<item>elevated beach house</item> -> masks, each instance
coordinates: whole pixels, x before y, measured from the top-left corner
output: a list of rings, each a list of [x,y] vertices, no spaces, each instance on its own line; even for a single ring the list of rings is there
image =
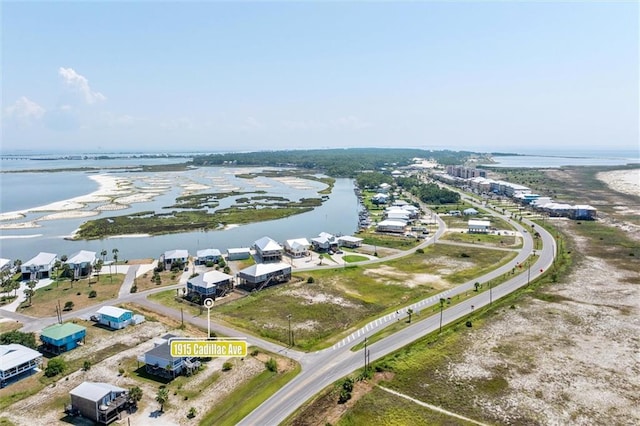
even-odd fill
[[[312,238],[311,242],[313,246],[314,250],[322,252],[323,251],[336,250],[338,246],[338,239],[332,234],[325,232],[321,232],[318,237]]]
[[[292,257],[297,258],[304,257],[309,255],[309,249],[311,245],[309,241],[305,238],[297,238],[295,239],[289,239],[285,241],[284,247],[284,251]]]
[[[491,222],[487,220],[476,220],[472,219],[468,221],[468,232],[471,233],[488,233],[490,230],[491,226]]]
[[[288,263],[278,262],[280,263],[266,264],[256,264],[242,270],[237,274],[241,284],[251,288],[259,290],[269,285],[285,282],[291,279],[291,267]]]
[[[194,371],[201,365],[199,360],[186,357],[175,357],[171,356],[170,347],[169,343],[170,339],[181,337],[171,334],[167,334],[159,338],[154,339],[154,347],[138,358],[138,361],[145,362],[145,368],[148,373],[167,378],[174,378],[184,372]]]
[[[42,354],[39,352],[25,346],[13,343],[6,345],[0,345],[0,388],[4,387],[11,382],[27,376],[35,371],[42,364]]]
[[[251,256],[251,249],[249,248],[229,248],[227,251],[227,260],[231,261],[249,259]]]
[[[21,265],[22,280],[37,280],[51,277],[57,258],[56,254],[44,252],[40,252],[39,254]]]
[[[84,417],[99,424],[108,424],[116,420],[120,419],[120,413],[129,406],[128,393],[125,389],[103,382],[83,382],[69,392],[71,399],[71,411],[79,413]]]
[[[65,323],[63,324],[54,324],[42,330],[40,338],[43,344],[43,350],[56,354],[71,350],[77,347],[80,342],[84,342],[86,335],[86,328],[77,324],[69,323]]]
[[[73,278],[78,279],[90,276],[94,265],[96,261],[96,252],[82,250],[75,253],[68,258],[65,264],[69,265],[70,270],[73,272]]]
[[[221,252],[217,249],[211,248],[210,249],[198,250],[196,254],[196,259],[195,263],[199,265],[205,265],[208,263],[218,263],[222,256]]]
[[[132,311],[112,306],[103,306],[96,313],[97,318],[99,323],[113,329],[122,329],[132,323],[133,317],[133,313]]]
[[[358,237],[350,236],[339,236],[338,239],[339,246],[341,246],[349,248],[356,248],[361,246],[363,241],[363,239]]]
[[[189,256],[188,250],[177,249],[175,250],[171,250],[164,252],[160,259],[160,263],[162,263],[166,269],[171,270],[175,265],[182,266],[187,265]]]
[[[233,276],[214,270],[190,278],[187,282],[187,291],[189,299],[197,303],[201,303],[207,298],[212,298],[214,301],[216,297],[222,297],[228,292],[233,289]]]
[[[271,238],[265,236],[258,240],[254,242],[254,247],[257,255],[262,262],[279,262],[282,260],[283,252],[283,247]]]

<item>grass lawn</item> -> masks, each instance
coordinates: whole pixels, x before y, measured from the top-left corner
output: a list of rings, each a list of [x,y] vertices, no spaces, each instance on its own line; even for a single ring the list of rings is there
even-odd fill
[[[137,287],[137,292],[141,292],[149,289],[178,284],[183,271],[164,271],[159,273],[160,279],[159,283],[153,280],[154,275],[152,270],[151,271],[135,279],[135,284]]]
[[[474,243],[498,247],[517,248],[522,248],[522,240],[518,237],[514,236],[510,236],[490,234],[476,234],[465,232],[447,232],[441,239],[452,241],[468,243]]]
[[[365,261],[369,260],[369,258],[364,256],[356,255],[345,255],[341,258],[345,261],[343,262],[351,263]]]
[[[178,310],[183,309],[184,313],[189,315],[194,316],[206,315],[206,310],[191,305],[187,303],[176,300],[176,290],[168,290],[156,293],[147,296],[148,299],[161,304]]]
[[[113,274],[113,281],[107,276],[101,276],[100,281],[85,279],[73,282],[69,281],[54,282],[48,286],[36,290],[30,306],[27,299],[20,307],[18,312],[31,316],[42,317],[54,316],[56,313],[56,308],[58,301],[63,308],[66,302],[71,301],[74,305],[73,309],[81,309],[101,302],[107,300],[117,298],[121,286],[125,276],[121,274]],[[96,290],[97,296],[93,298],[89,298],[89,293]]]
[[[199,424],[202,426],[215,425],[227,425],[231,426],[236,424],[298,374],[300,370],[300,366],[297,363],[295,368],[289,371],[283,373],[279,372],[276,373],[266,370],[253,378],[249,381],[241,386],[229,395],[221,402],[205,413]]]
[[[408,250],[415,247],[422,241],[414,238],[409,238],[399,234],[398,236],[385,234],[379,234],[372,230],[358,232],[354,235],[363,239],[363,244],[367,244],[373,246],[384,247],[403,250]]]
[[[0,334],[15,330],[16,330],[22,327],[22,323],[18,321],[12,320],[7,320],[9,321],[4,321],[0,322]]]
[[[212,312],[217,318],[266,338],[288,344],[288,324],[287,315],[291,314],[295,345],[304,350],[315,350],[329,345],[358,326],[363,325],[373,317],[437,293],[493,269],[512,258],[516,253],[482,248],[435,245],[425,249],[423,253],[416,253],[395,261],[362,267],[355,265],[327,270],[319,270],[306,273],[299,281],[269,288],[223,305]],[[306,283],[307,277],[313,277],[313,284]]]

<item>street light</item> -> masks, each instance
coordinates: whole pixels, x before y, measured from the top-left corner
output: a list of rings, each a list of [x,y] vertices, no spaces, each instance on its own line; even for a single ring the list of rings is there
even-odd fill
[[[440,298],[440,318],[439,333],[443,332],[442,331],[443,309],[444,303],[445,303],[445,299],[444,298]]]
[[[291,321],[292,315],[290,314],[287,315],[289,330],[288,338],[289,342],[289,347],[293,346],[292,338]]]

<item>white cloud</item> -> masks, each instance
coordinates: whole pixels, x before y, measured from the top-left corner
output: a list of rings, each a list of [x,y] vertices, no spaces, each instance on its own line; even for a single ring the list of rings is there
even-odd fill
[[[27,123],[33,120],[37,120],[43,117],[46,111],[42,106],[24,96],[22,96],[12,105],[4,109],[7,117],[14,119],[23,123]]]
[[[71,68],[60,67],[58,72],[68,86],[69,86],[80,92],[87,104],[94,104],[94,103],[106,100],[106,96],[99,92],[92,91],[86,78]]]

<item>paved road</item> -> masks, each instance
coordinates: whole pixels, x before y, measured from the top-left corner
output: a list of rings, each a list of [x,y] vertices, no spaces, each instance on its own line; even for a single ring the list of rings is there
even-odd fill
[[[305,355],[301,360],[302,372],[241,421],[240,425],[275,425],[281,423],[299,407],[328,385],[362,367],[364,363],[364,349],[353,352],[349,349],[357,342],[363,341],[365,335],[371,335],[371,330],[358,335],[359,339],[321,351]],[[473,311],[509,294],[518,288],[525,286],[543,270],[552,265],[556,248],[554,237],[538,226],[544,248],[530,270],[520,274],[508,281],[476,296],[452,306],[442,311],[442,323],[447,324],[465,317]],[[440,324],[440,314],[435,314],[379,341],[368,346],[370,360],[374,361],[407,345],[421,337],[437,330]],[[525,229],[517,223],[511,222],[524,236],[524,247],[514,262],[522,262],[532,253],[533,241],[529,233],[524,233]],[[486,275],[482,279],[491,279],[511,270],[515,264],[510,263]],[[455,294],[470,290],[475,281],[482,281],[478,279],[464,284],[448,294]],[[533,223],[524,221],[529,227]]]
[[[247,338],[248,343],[297,360],[301,365],[301,373],[245,418],[241,424],[251,425],[260,424],[278,424],[305,402],[326,386],[360,368],[363,363],[363,350],[351,353],[350,348],[368,336],[385,327],[388,322],[406,318],[408,307],[418,314],[423,309],[433,305],[442,297],[450,297],[474,290],[474,282],[483,283],[509,272],[518,264],[525,262],[532,252],[533,242],[530,234],[520,225],[504,216],[495,214],[507,220],[523,234],[524,244],[518,255],[510,262],[483,276],[424,300],[398,310],[398,314],[391,314],[375,319],[330,348],[312,353],[299,352],[214,322],[210,324],[211,330],[223,335]],[[528,270],[503,284],[444,310],[442,314],[442,323],[446,324],[468,315],[472,306],[479,308],[525,285],[553,262],[555,251],[555,239],[543,229],[538,227],[544,248],[536,262]],[[435,314],[369,346],[370,360],[373,361],[396,350],[437,329],[440,323],[440,314]],[[122,297],[118,299],[118,303],[135,302],[171,317],[180,319],[180,311],[146,300],[149,294],[170,289],[183,288],[184,274],[180,284],[154,289],[139,293],[129,294],[121,290]],[[1,316],[22,321],[24,331],[36,331],[56,322],[56,317],[36,318],[0,310]],[[439,225],[436,234],[411,250],[380,259],[376,259],[358,264],[374,263],[404,256],[418,248],[436,243],[438,238],[445,232],[446,224],[436,215]],[[113,304],[113,300],[63,315],[63,320],[90,315],[103,306]],[[183,319],[204,328],[208,327],[206,317],[195,317],[188,315]],[[133,279],[134,275],[127,274],[125,281]],[[529,231],[532,223],[525,221]],[[326,265],[332,268],[336,265]]]

